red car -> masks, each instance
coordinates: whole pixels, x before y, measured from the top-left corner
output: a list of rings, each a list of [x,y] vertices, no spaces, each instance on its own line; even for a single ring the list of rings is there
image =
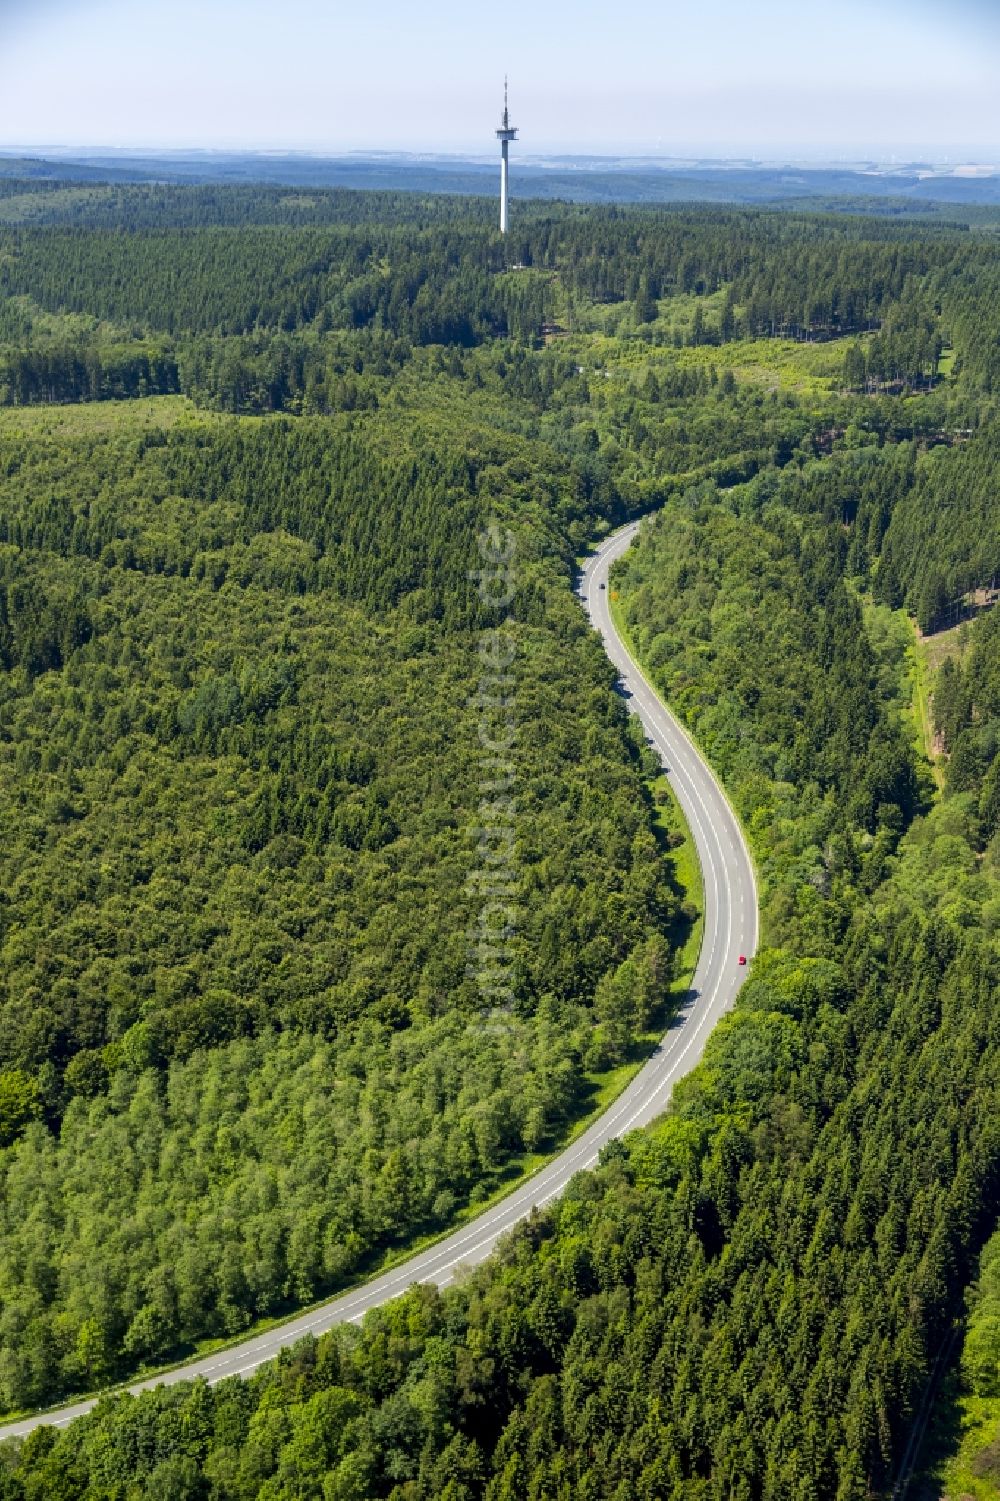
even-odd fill
[[[740,966],[746,966],[747,963],[747,959],[745,955],[741,954],[738,961]]]

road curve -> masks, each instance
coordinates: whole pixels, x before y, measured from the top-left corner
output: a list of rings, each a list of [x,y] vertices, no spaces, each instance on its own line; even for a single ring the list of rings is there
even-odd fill
[[[692,986],[670,1028],[642,1069],[606,1112],[546,1166],[479,1217],[382,1275],[265,1333],[126,1388],[132,1392],[202,1377],[212,1384],[232,1376],[245,1376],[307,1334],[319,1335],[340,1322],[359,1322],[366,1313],[421,1281],[444,1286],[489,1255],[501,1235],[561,1192],[576,1173],[593,1167],[604,1144],[652,1121],[666,1106],[674,1083],[694,1067],[717,1020],[731,1007],[747,971],[739,965],[739,956],[754,954],[758,932],[757,899],[752,864],[740,827],[717,781],[682,728],[657,697],[628,652],[611,619],[607,584],[610,565],[630,546],[640,523],[633,523],[611,535],[587,561],[579,580],[579,595],[621,679],[631,710],[639,715],[648,739],[660,757],[693,833],[704,881],[704,936]],[[0,1426],[0,1439],[24,1435],[42,1424],[63,1426],[93,1408],[95,1398]]]

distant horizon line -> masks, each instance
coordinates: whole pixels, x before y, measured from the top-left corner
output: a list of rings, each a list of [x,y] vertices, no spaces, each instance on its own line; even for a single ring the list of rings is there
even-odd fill
[[[556,149],[517,153],[520,166],[544,167],[548,164],[593,163],[608,167],[618,164],[633,164],[687,170],[721,167],[761,170],[778,167],[809,169],[914,170],[1000,172],[1000,144],[994,147],[896,150],[884,153],[813,148],[792,148],[772,154],[712,150],[675,153],[629,148],[617,152]],[[494,166],[494,155],[488,148],[457,150],[387,147],[297,147],[221,145],[118,145],[17,142],[0,144],[0,157],[53,158],[66,161],[113,157],[124,160],[142,158],[178,159],[231,157],[290,158],[321,161],[381,159]]]

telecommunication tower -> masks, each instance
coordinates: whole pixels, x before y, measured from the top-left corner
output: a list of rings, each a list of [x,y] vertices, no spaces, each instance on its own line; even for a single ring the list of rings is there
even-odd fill
[[[508,190],[509,176],[508,147],[510,141],[517,139],[518,130],[510,125],[507,98],[507,80],[505,76],[504,93],[504,107],[501,126],[497,129],[496,134],[501,143],[500,223],[501,234],[507,234],[509,221],[509,194]]]

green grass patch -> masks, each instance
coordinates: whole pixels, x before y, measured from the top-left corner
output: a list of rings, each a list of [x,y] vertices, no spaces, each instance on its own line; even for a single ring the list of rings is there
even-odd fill
[[[972,621],[965,621],[950,629],[919,637],[919,647],[930,671],[935,674],[948,658],[961,662],[967,653],[972,641]]]
[[[943,791],[945,783],[944,757],[936,745],[932,707],[932,687],[934,670],[930,665],[923,643],[918,638],[914,629],[913,635],[912,656],[913,705],[912,716],[916,729],[917,748],[929,763],[938,795]]]
[[[933,687],[939,669],[946,659],[961,660],[968,649],[970,638],[968,622],[930,636],[921,636],[914,623],[907,615],[906,619],[912,640],[914,703],[914,715],[919,731],[918,745],[921,752],[928,760],[939,792],[944,788],[946,759],[935,732],[933,713]]]
[[[845,351],[856,339],[846,338],[812,343],[787,339],[741,339],[726,343],[676,347],[670,342],[652,342],[628,330],[619,303],[617,320],[607,309],[603,329],[592,330],[588,336],[568,336],[560,346],[578,360],[588,374],[603,370],[611,378],[617,375],[642,379],[649,370],[656,373],[668,368],[732,371],[738,382],[809,397],[826,396],[842,388]],[[648,326],[662,335],[664,330],[657,325]]]
[[[674,358],[682,368],[715,366],[718,371],[731,370],[737,380],[810,395],[826,394],[842,385],[845,351],[855,341],[852,337],[812,343],[785,339],[744,339],[717,346],[701,345],[674,351]]]
[[[903,610],[895,610],[872,600],[870,596],[861,596],[865,627],[879,659],[882,675],[881,689],[884,695],[892,700],[908,731],[909,738],[922,765],[933,780],[934,796],[940,795],[944,787],[944,760],[935,743],[931,696],[935,667],[929,660],[926,650],[927,642],[919,637],[913,619]]]
[[[195,407],[187,397],[176,395],[109,401],[0,408],[0,438],[49,436],[61,439],[111,433],[134,435],[137,431],[172,427],[184,422],[203,424],[221,421],[220,416]]]

